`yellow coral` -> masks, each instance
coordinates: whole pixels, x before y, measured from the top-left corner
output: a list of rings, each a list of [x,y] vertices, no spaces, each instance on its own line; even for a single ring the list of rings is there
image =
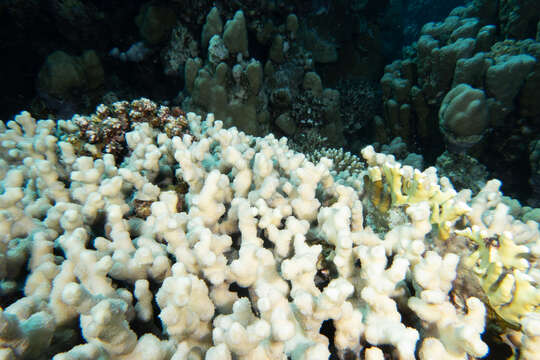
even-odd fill
[[[373,205],[383,212],[394,206],[408,205],[424,201],[428,203],[431,211],[429,221],[437,229],[439,238],[448,239],[452,233],[470,238],[477,248],[465,260],[465,265],[471,268],[478,278],[481,286],[493,311],[510,325],[520,328],[523,317],[527,314],[540,312],[540,290],[532,277],[528,275],[531,265],[526,258],[532,250],[524,243],[530,244],[539,242],[538,228],[514,220],[508,213],[508,208],[500,203],[501,195],[498,190],[500,182],[491,180],[469,205],[470,193],[457,193],[446,178],[438,180],[435,169],[430,168],[422,172],[400,164],[394,160],[393,156],[375,153],[372,147],[368,147],[361,151],[369,166],[365,182],[365,188]],[[455,224],[460,218],[464,218],[464,224],[469,224],[465,229],[456,230]],[[391,199],[386,202],[381,199]]]
[[[472,228],[468,228],[456,233],[467,237],[477,244],[478,249],[467,258],[466,265],[473,268],[488,299],[489,304],[498,315],[510,324],[519,326],[521,317],[527,313],[540,310],[540,290],[533,285],[533,279],[524,272],[531,266],[523,256],[530,252],[527,246],[514,244],[512,233],[505,231],[500,235],[488,236],[487,231],[483,231],[477,225]]]
[[[386,202],[378,200],[385,198],[379,194],[382,190],[391,200],[391,206],[408,205],[425,201],[429,204],[431,212],[430,222],[437,227],[439,237],[446,240],[450,235],[452,225],[462,216],[466,214],[470,209],[464,202],[457,198],[457,193],[449,183],[442,187],[438,182],[435,168],[430,168],[422,172],[410,167],[403,167],[390,156],[375,153],[368,149],[362,152],[369,165],[368,172],[369,179],[372,185],[371,189],[377,192],[372,194],[373,204],[382,211],[388,210]]]

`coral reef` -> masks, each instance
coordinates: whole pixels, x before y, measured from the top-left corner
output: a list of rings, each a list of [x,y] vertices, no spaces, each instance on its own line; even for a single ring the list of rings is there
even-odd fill
[[[101,88],[104,82],[104,71],[99,58],[95,51],[91,50],[87,50],[80,56],[72,56],[62,51],[56,51],[48,55],[43,65],[38,74],[36,86],[37,90],[46,101],[50,107],[56,109],[59,114],[67,115],[71,115],[70,110],[66,111],[66,107],[73,107],[77,104],[92,102],[99,97]],[[83,96],[81,101],[81,94],[86,94]]]
[[[371,141],[368,135],[371,135],[374,119],[377,116],[382,115],[382,105],[380,88],[373,82],[362,79],[355,79],[351,78],[349,79],[341,80],[336,87],[340,94],[340,111],[343,122],[344,131],[348,147],[357,152],[367,143]]]
[[[168,133],[161,117],[158,105],[145,99],[98,107],[97,114],[129,107],[132,120],[129,130],[116,134],[124,137],[127,148],[120,164],[111,153],[96,158],[80,153],[67,139],[86,130],[78,117],[64,121],[35,120],[25,111],[0,129],[1,236],[0,241],[2,306],[0,324],[3,356],[34,358],[182,359],[191,358],[325,359],[332,354],[340,358],[361,357],[372,359],[483,358],[498,337],[481,335],[495,321],[506,323],[496,336],[512,336],[516,357],[533,360],[538,341],[540,235],[537,222],[515,220],[502,200],[498,181],[492,180],[473,198],[469,189],[456,192],[446,178],[438,178],[433,167],[420,172],[366,146],[362,153],[365,162],[346,153],[327,150],[318,154],[315,162],[288,148],[286,139],[252,137],[208,115],[205,120],[191,112],[184,117],[189,130]],[[325,330],[330,322],[334,331]]]
[[[184,66],[187,59],[197,57],[199,52],[198,45],[193,36],[186,27],[179,23],[173,29],[170,36],[169,45],[162,53],[162,60],[164,64],[164,73],[169,76],[174,75],[178,76],[184,74]]]
[[[440,175],[449,178],[456,189],[469,189],[476,194],[485,184],[489,179],[489,174],[485,166],[480,163],[474,158],[464,153],[457,153],[446,151],[438,157],[436,161],[436,167]]]
[[[378,0],[156,1],[7,0],[0,2],[1,66],[4,70],[0,100],[0,130],[0,359],[160,359],[286,359],[453,360],[490,359],[537,360],[540,349],[540,229],[540,76],[540,2],[532,0],[447,0]]]
[[[537,82],[539,46],[526,23],[509,21],[526,9],[533,11],[523,18],[538,23],[539,15],[532,3],[526,1],[518,7],[517,2],[494,3],[478,0],[466,6],[455,8],[443,22],[425,24],[416,43],[405,50],[406,57],[387,66],[381,81],[384,100],[384,122],[378,121],[379,132],[387,132],[383,137],[401,136],[412,149],[439,154],[444,150],[444,143],[438,140],[443,133],[448,150],[456,152],[466,151],[487,166],[492,176],[495,175],[514,188],[513,193],[523,198],[531,198],[531,204],[537,201],[533,187],[528,185],[528,176],[516,178],[514,172],[530,173],[531,169],[523,159],[527,158],[529,145],[536,141],[539,131],[537,102],[532,100],[539,97]]]
[[[339,113],[339,94],[335,90],[323,89],[321,78],[312,70],[311,55],[295,41],[299,22],[295,14],[289,14],[281,26],[269,25],[257,30],[257,41],[269,47],[268,60],[264,63],[254,58],[249,59],[248,42],[248,24],[243,11],[236,12],[233,18],[223,24],[218,9],[214,7],[208,14],[201,36],[203,44],[208,44],[205,60],[198,58],[187,59],[185,70],[186,88],[189,96],[184,99],[182,107],[188,110],[203,113],[211,112],[223,120],[227,126],[236,126],[247,133],[261,135],[271,131],[280,132],[292,137],[303,128],[310,127],[320,128],[322,132],[329,132],[328,137],[332,143],[337,144],[342,140],[342,129]]]

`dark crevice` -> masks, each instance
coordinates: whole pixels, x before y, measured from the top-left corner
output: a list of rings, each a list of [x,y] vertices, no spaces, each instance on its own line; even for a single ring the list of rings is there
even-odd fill
[[[232,292],[237,293],[238,297],[244,297],[249,298],[249,292],[248,288],[243,287],[239,286],[236,282],[234,282],[230,285],[228,290]]]
[[[319,333],[325,336],[329,339],[329,344],[328,348],[331,354],[330,359],[338,359],[337,355],[337,351],[334,343],[334,339],[336,330],[332,319],[324,320],[320,328]]]
[[[153,316],[150,321],[143,321],[136,317],[130,322],[130,326],[133,331],[139,336],[147,333],[151,333],[157,337],[161,340],[165,340],[169,337],[165,333],[163,326],[158,316],[160,314],[161,310],[156,301],[156,297],[152,295],[152,306]],[[156,294],[162,284],[149,281],[150,285],[149,289],[152,294]]]
[[[92,238],[101,237],[106,237],[105,225],[106,223],[106,216],[105,211],[100,210],[98,212],[95,220],[91,227],[91,236]]]

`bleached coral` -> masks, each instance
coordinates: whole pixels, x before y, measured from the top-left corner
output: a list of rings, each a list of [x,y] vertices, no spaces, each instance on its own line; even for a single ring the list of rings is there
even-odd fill
[[[466,310],[449,301],[461,254],[438,255],[438,244],[464,233],[479,244],[487,237],[499,236],[500,247],[479,246],[469,260],[476,276],[487,275],[484,287],[489,305],[504,318],[523,325],[523,354],[533,354],[537,340],[536,307],[525,299],[538,291],[538,265],[534,257],[522,258],[522,252],[538,255],[538,228],[515,220],[505,212],[497,186],[491,183],[472,201],[468,191],[457,193],[446,179],[438,179],[433,168],[421,173],[369,148],[363,152],[370,168],[351,176],[350,187],[334,177],[332,160],[322,158],[315,164],[288,148],[286,139],[250,137],[234,128],[227,129],[210,114],[204,122],[194,114],[188,114],[189,134],[171,137],[146,123],[136,123],[126,135],[128,152],[120,165],[111,154],[98,158],[80,155],[77,149],[56,139],[64,132],[76,132],[77,124],[71,119],[56,125],[50,121],[36,121],[26,112],[0,129],[1,162],[0,245],[2,289],[16,289],[21,278],[26,276],[23,296],[12,290],[13,302],[0,313],[0,338],[9,355],[29,358],[82,359],[100,358],[123,359],[181,359],[194,357],[212,359],[327,359],[333,347],[341,358],[351,352],[380,360],[386,355],[400,359],[431,358],[435,355],[448,359],[484,356],[488,346],[479,338],[485,326],[485,304],[470,296]],[[517,287],[508,309],[497,308],[490,280],[499,267],[512,270]],[[384,210],[392,209],[388,228],[375,228],[363,217],[367,212]],[[77,338],[55,339],[56,331],[80,323],[85,344],[69,343]],[[136,209],[138,202],[147,202],[149,211],[143,217]],[[61,341],[68,343],[61,351],[48,345]],[[329,321],[336,330],[332,333],[323,329]]]
[[[430,359],[440,357],[444,359],[467,359],[467,354],[477,357],[483,357],[488,351],[488,346],[482,341],[480,336],[484,328],[485,307],[478,298],[472,297],[467,299],[468,314],[459,314],[449,300],[448,293],[452,286],[451,284],[456,275],[456,269],[459,258],[456,254],[449,253],[443,258],[433,252],[426,252],[425,257],[413,268],[414,283],[417,288],[417,295],[408,299],[409,307],[414,310],[421,320],[433,325],[437,332],[442,335],[439,340],[429,337],[423,342],[420,352],[420,359]]]

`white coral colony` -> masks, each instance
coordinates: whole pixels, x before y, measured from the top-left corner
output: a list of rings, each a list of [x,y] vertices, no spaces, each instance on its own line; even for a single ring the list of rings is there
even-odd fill
[[[473,199],[466,193],[456,193],[446,181],[439,183],[434,171],[418,172],[368,148],[363,152],[370,168],[357,175],[356,181],[338,181],[332,174],[332,161],[324,158],[316,165],[288,148],[286,139],[250,137],[234,128],[226,129],[210,115],[204,120],[192,113],[187,115],[190,133],[172,138],[146,123],[135,123],[126,136],[129,153],[119,164],[111,154],[98,157],[78,155],[73,144],[62,139],[78,130],[74,121],[35,120],[25,111],[4,126],[0,123],[0,289],[5,307],[0,310],[0,359],[37,359],[47,353],[57,360],[82,359],[328,359],[332,348],[340,358],[352,352],[366,359],[379,360],[389,355],[396,359],[478,359],[490,351],[481,338],[485,325],[486,301],[468,295],[460,305],[451,298],[461,254],[438,252],[433,242],[432,224],[436,224],[444,238],[453,233],[457,217],[470,213],[479,222],[467,235],[473,239],[479,231],[497,232],[484,216],[496,206],[498,190],[492,187]],[[389,232],[376,231],[363,214],[378,211],[368,199],[378,183],[386,178],[400,214]],[[522,360],[538,357],[538,308],[522,300],[511,313],[522,326]],[[506,218],[505,239],[521,252],[538,252],[538,229]],[[522,258],[512,274],[521,290],[538,297],[538,265]],[[468,260],[479,273],[490,274],[488,255],[481,254]],[[147,216],[136,216],[135,205],[149,203]],[[167,185],[182,181],[188,186],[185,194]],[[322,324],[331,320],[334,333],[321,332]],[[507,244],[498,258],[514,256]],[[17,288],[22,275],[26,276],[23,290]],[[75,342],[78,325],[82,338]]]

